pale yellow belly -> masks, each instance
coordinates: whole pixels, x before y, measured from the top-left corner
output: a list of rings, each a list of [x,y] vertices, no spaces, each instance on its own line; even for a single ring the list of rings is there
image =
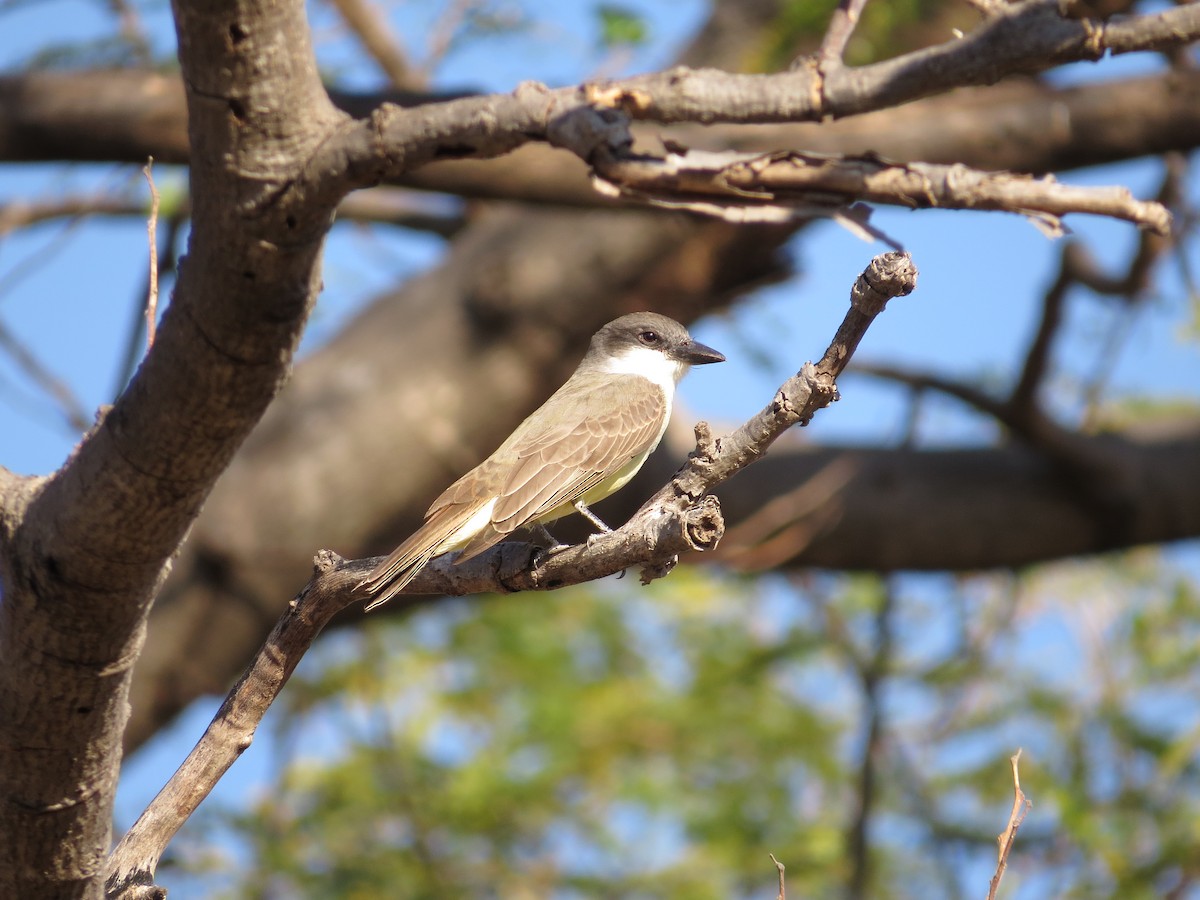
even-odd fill
[[[632,460],[616,473],[589,490],[580,498],[587,507],[614,493],[628,483],[639,470],[649,455],[649,450]],[[560,505],[536,520],[539,524],[543,524],[554,521],[575,511],[571,503]]]

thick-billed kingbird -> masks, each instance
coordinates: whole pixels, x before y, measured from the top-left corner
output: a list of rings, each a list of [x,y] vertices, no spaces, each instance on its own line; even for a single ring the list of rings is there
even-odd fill
[[[691,366],[724,361],[724,355],[692,339],[685,327],[669,317],[648,312],[624,315],[595,332],[587,353],[573,374],[543,405],[522,422],[493,454],[446,489],[426,511],[424,524],[379,564],[359,586],[372,597],[368,611],[399,593],[433,557],[460,549],[456,563],[473,558],[524,526],[541,526],[576,510],[604,531],[608,529],[587,507],[626,485],[659,443],[667,427],[677,383]]]

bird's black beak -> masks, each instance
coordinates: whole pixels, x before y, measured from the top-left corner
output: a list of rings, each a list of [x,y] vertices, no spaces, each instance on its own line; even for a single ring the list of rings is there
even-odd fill
[[[718,351],[694,340],[690,340],[678,346],[673,354],[681,361],[690,365],[700,365],[725,361],[726,357]]]

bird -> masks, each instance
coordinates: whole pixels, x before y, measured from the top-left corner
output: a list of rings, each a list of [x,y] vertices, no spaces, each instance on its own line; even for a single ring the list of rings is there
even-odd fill
[[[455,565],[473,558],[525,526],[545,531],[544,525],[576,511],[602,532],[610,530],[588,507],[624,486],[634,476],[665,434],[677,384],[691,366],[725,361],[724,354],[693,339],[683,324],[655,312],[634,312],[611,321],[596,332],[582,361],[564,384],[520,424],[490,456],[451,485],[429,506],[422,525],[369,573],[356,588],[369,595],[368,612],[397,595],[433,558],[459,550]]]

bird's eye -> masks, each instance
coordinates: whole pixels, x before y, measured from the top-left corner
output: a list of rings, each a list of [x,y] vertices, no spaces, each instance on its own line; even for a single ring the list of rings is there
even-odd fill
[[[655,331],[651,330],[640,332],[639,337],[640,342],[647,346],[654,346],[660,343],[662,339],[660,335]]]

